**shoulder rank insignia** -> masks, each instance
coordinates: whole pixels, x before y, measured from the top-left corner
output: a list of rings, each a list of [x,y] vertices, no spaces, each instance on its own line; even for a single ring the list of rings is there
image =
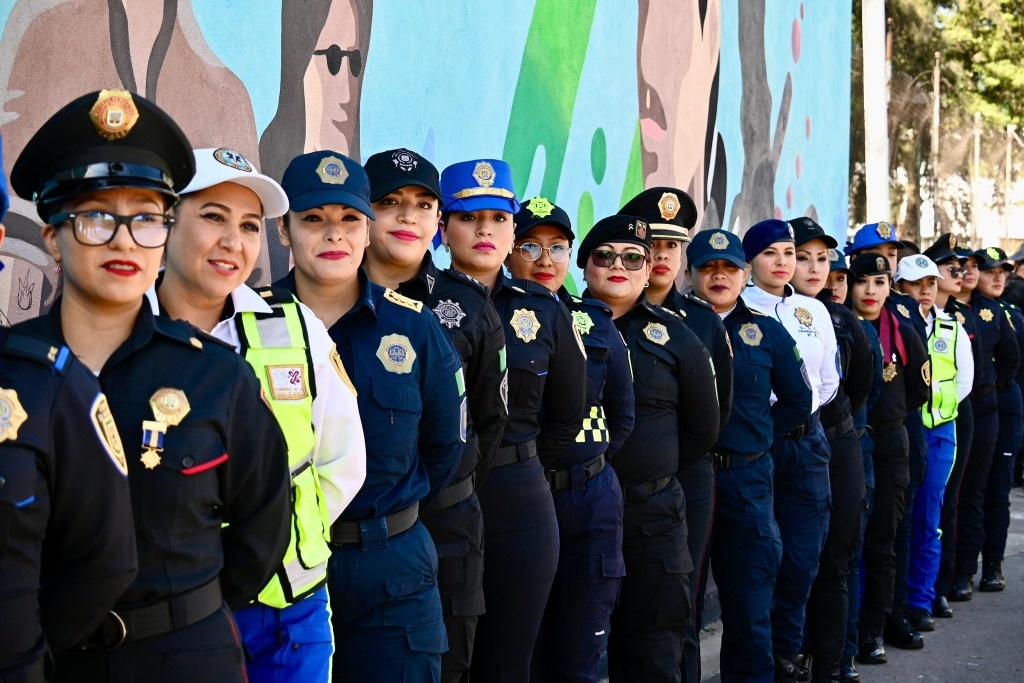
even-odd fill
[[[903,303],[897,305],[897,310],[901,316],[910,319],[910,312]]]
[[[407,374],[411,372],[417,355],[408,337],[397,334],[390,334],[381,338],[376,355],[387,371],[398,374]]]
[[[650,322],[646,326],[643,331],[647,339],[659,345],[664,345],[671,339],[666,328],[663,324]]]
[[[573,311],[572,316],[573,322],[580,335],[588,334],[595,324],[589,314],[584,311]]]
[[[955,315],[957,320],[962,324],[966,324],[966,319],[964,314],[960,311],[956,311]]]
[[[390,289],[386,289],[384,296],[385,299],[400,306],[419,312],[422,310],[422,303],[398,293]]]
[[[333,346],[329,356],[332,364],[343,383],[352,391],[353,395],[358,396],[358,393],[345,368],[342,360],[335,346]]]
[[[104,448],[111,460],[122,474],[128,476],[127,462],[122,443],[106,398],[104,394],[100,393],[96,396],[90,411],[90,416],[97,435]]]
[[[27,420],[28,416],[20,402],[16,390],[0,388],[0,443],[17,438],[18,431],[22,424]]]
[[[808,327],[812,325],[813,321],[813,316],[808,309],[801,307],[795,308],[794,314],[800,324]]]
[[[931,367],[930,360],[926,360],[922,366],[921,371],[921,375],[924,383],[930,385],[931,383]]]
[[[983,308],[979,313],[979,317],[986,322],[990,322],[995,318],[991,310],[987,308]]]
[[[744,343],[750,346],[759,346],[764,335],[756,323],[747,323],[740,326],[739,331],[739,336]]]
[[[517,337],[528,343],[536,339],[541,325],[534,311],[527,309],[516,309],[513,314],[510,320],[510,324]]]
[[[461,321],[466,315],[461,307],[460,303],[449,299],[450,300],[442,300],[432,309],[439,320],[446,328],[452,328],[461,327]]]

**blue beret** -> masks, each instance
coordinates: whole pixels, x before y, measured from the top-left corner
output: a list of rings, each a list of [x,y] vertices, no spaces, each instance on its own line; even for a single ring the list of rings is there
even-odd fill
[[[777,219],[768,219],[759,222],[748,229],[742,240],[743,249],[746,261],[750,261],[757,255],[776,242],[795,242],[793,227],[787,222]]]
[[[304,154],[294,158],[285,170],[281,184],[287,195],[291,211],[306,211],[316,207],[330,205],[344,205],[360,211],[371,219],[375,218],[370,205],[370,186],[368,176],[360,164],[340,153],[328,150]]]
[[[571,241],[575,238],[568,214],[561,208],[543,197],[534,197],[522,203],[520,211],[514,216],[515,226],[515,235],[517,239],[534,227],[540,225],[549,225],[561,230],[567,239]]]
[[[3,161],[2,136],[0,136],[0,222],[2,222],[7,210],[9,207],[9,194],[6,175],[4,171]]]
[[[616,214],[599,220],[590,230],[581,242],[577,255],[577,266],[583,269],[591,252],[603,243],[619,242],[636,244],[644,247],[649,251],[651,247],[651,232],[648,224],[644,219],[630,215]]]
[[[892,225],[884,221],[866,224],[856,232],[852,242],[847,242],[847,254],[858,251],[868,250],[884,244],[891,244],[901,248],[902,244],[896,237],[896,232]]]
[[[515,214],[521,209],[515,193],[511,169],[506,162],[495,159],[482,159],[455,163],[442,170],[440,182],[444,212],[469,212],[479,210],[499,210]]]
[[[686,251],[688,267],[692,269],[700,267],[714,260],[724,260],[732,263],[740,268],[746,268],[746,262],[743,246],[739,237],[727,231],[717,229],[713,230],[701,230],[693,238]]]

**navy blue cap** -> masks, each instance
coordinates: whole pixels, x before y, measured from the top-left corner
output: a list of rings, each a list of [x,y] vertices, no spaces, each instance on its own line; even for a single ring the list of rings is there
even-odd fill
[[[968,255],[976,260],[979,270],[992,270],[998,268],[1010,271],[1014,270],[1013,266],[1008,260],[1004,251],[997,247],[989,247],[989,248],[977,250]]]
[[[847,254],[857,251],[869,250],[884,244],[892,244],[899,248],[902,244],[896,237],[896,231],[890,223],[883,221],[875,223],[865,224],[855,234],[852,242],[847,242],[846,249]]]
[[[443,170],[440,180],[443,208],[446,213],[455,212],[469,212],[479,210],[491,210],[506,211],[514,214],[519,212],[520,206],[515,193],[511,169],[506,162],[495,159],[479,159],[452,164]]]
[[[515,237],[518,238],[534,227],[540,225],[548,225],[560,229],[568,240],[572,241],[575,237],[568,214],[561,208],[543,197],[533,197],[522,203],[520,211],[514,216],[515,228]]]
[[[790,223],[777,219],[768,219],[759,222],[749,228],[743,237],[742,242],[745,258],[748,262],[772,244],[779,242],[795,242],[794,231]]]
[[[2,141],[2,135],[0,135],[0,221],[1,223],[9,207],[9,194],[6,175],[4,171]]]
[[[821,239],[827,248],[833,249],[838,247],[838,243],[836,239],[824,231],[824,229],[812,219],[807,216],[788,220],[788,222],[793,228],[794,240],[796,246],[800,246],[816,239]]]
[[[841,271],[852,272],[848,265],[843,251],[837,247],[829,249],[829,272]]]
[[[742,242],[738,236],[725,230],[715,229],[713,230],[701,230],[693,238],[686,252],[688,268],[698,268],[714,260],[725,260],[743,269],[747,265]]]
[[[880,253],[871,251],[861,253],[854,257],[850,265],[850,270],[854,277],[874,275],[893,275],[892,271],[890,267],[888,259]]]
[[[45,221],[68,199],[78,194],[112,188],[139,188],[156,190],[173,200],[192,179],[195,169],[192,147],[185,135],[171,117],[153,103],[137,94],[125,90],[111,89],[92,92],[73,100],[50,117],[36,132],[22,150],[12,169],[11,186],[18,195],[35,203],[40,217]]]
[[[1024,264],[1024,244],[1017,252],[1016,251],[1013,255],[1009,256],[1009,260],[1013,261],[1017,265]]]
[[[946,233],[942,235],[931,245],[921,253],[937,264],[941,264],[951,260],[958,260],[959,262],[960,257],[954,250],[957,244],[957,239],[955,235]]]
[[[374,202],[378,201],[392,192],[406,186],[417,186],[427,190],[440,200],[441,196],[438,170],[432,163],[415,152],[404,148],[399,148],[378,153],[371,156],[365,161],[364,168],[370,181],[370,200]]]
[[[334,151],[325,150],[308,153],[295,157],[285,170],[281,184],[289,198],[290,210],[299,212],[326,205],[344,205],[360,211],[371,219],[375,219],[370,204],[370,184],[366,171],[353,159]]]
[[[654,187],[643,191],[634,197],[619,210],[620,214],[637,216],[646,220],[650,226],[653,240],[671,240],[690,241],[688,229],[695,225],[697,218],[697,208],[692,198],[681,189],[670,187]]]
[[[619,242],[636,244],[644,247],[649,251],[651,247],[651,232],[648,223],[643,219],[636,216],[616,214],[600,220],[593,226],[584,238],[577,253],[577,266],[583,269],[591,252],[603,243]]]

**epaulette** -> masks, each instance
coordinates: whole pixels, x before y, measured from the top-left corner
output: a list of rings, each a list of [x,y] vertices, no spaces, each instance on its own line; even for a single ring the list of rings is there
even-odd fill
[[[593,298],[588,297],[586,298],[578,297],[574,295],[570,295],[573,299],[575,301],[581,305],[591,308],[595,308],[605,312],[611,315],[611,309],[603,301]]]
[[[41,363],[51,368],[54,372],[63,374],[72,356],[69,348],[64,345],[54,345],[49,341],[16,331],[8,333],[3,343],[3,349],[6,353]]]
[[[753,308],[748,308],[749,311],[753,314],[759,316],[768,317],[772,317],[767,314]]]
[[[255,292],[260,295],[267,304],[271,306],[297,302],[297,298],[291,291],[285,288],[273,285],[267,285],[253,289]]]
[[[558,300],[556,295],[550,289],[532,281],[517,279],[514,282],[521,287],[521,291],[541,296],[548,299]]]
[[[385,288],[384,299],[399,306],[410,309],[418,313],[422,311],[423,307],[423,303],[400,294],[389,288]]]
[[[201,330],[182,320],[173,320],[163,316],[154,317],[154,327],[164,335],[201,351],[206,343],[212,343],[228,349],[234,352],[234,347],[208,333]]]
[[[449,268],[442,272],[456,281],[470,286],[475,290],[487,297],[489,292],[487,287],[480,281],[464,273],[453,268]]]
[[[688,291],[688,292],[683,293],[683,297],[689,301],[699,305],[710,310],[714,311],[713,305],[705,300]]]
[[[684,320],[681,316],[675,312],[661,306],[646,302],[647,306],[647,309],[660,318],[671,320],[674,322]]]

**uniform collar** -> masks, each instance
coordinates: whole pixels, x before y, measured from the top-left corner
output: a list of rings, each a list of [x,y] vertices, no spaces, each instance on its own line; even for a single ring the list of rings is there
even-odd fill
[[[783,302],[795,294],[795,289],[789,284],[784,285],[784,293],[781,297],[770,293],[753,284],[749,284],[743,294],[743,298],[747,299],[756,305],[776,305]]]
[[[398,290],[406,295],[418,300],[426,300],[432,292],[440,276],[440,272],[433,263],[431,254],[428,250],[424,255],[417,273],[414,277],[398,285]]]
[[[368,308],[372,314],[376,315],[376,306],[373,297],[373,289],[377,288],[383,291],[383,289],[369,281],[364,269],[360,267],[357,274],[359,287],[359,295],[354,305],[342,318],[343,319],[364,306]],[[295,276],[295,272],[293,267],[284,277],[273,283],[276,286],[286,289],[298,297]]]

